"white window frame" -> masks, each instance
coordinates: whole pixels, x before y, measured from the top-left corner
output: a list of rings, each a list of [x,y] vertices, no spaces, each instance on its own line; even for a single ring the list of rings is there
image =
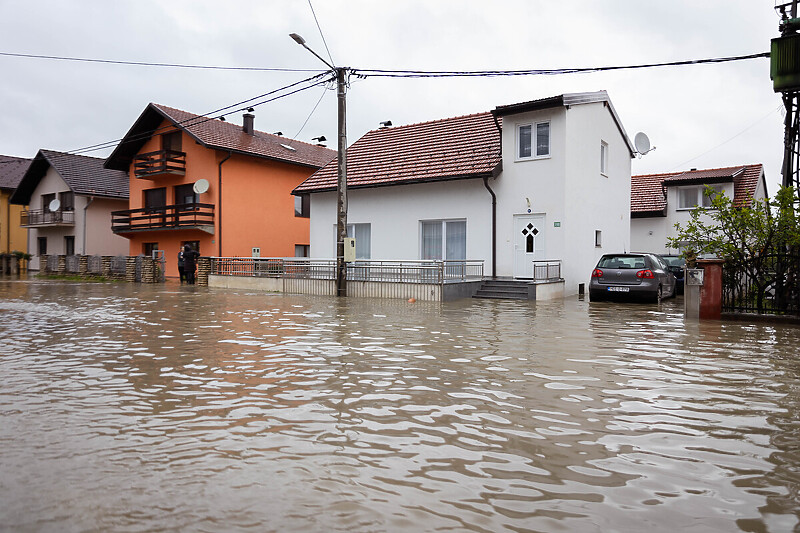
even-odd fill
[[[608,175],[608,153],[609,155],[608,144],[607,142],[601,140],[600,153],[600,175],[607,177]]]
[[[552,138],[551,131],[551,124],[550,120],[543,120],[517,124],[516,126],[515,149],[515,155],[516,161],[524,161],[542,159],[546,159],[551,157],[551,142]],[[520,130],[528,126],[531,130],[531,145],[530,147],[531,155],[522,157],[520,147]],[[537,130],[540,125],[547,125],[547,153],[538,153]]]
[[[677,210],[682,211],[691,210],[696,207],[700,207],[706,209],[712,209],[710,197],[705,195],[705,190],[706,184],[702,185],[698,185],[682,187],[677,188],[676,192],[677,196]],[[690,206],[685,206],[681,205],[684,192],[690,191],[695,190],[695,204]],[[724,184],[708,184],[720,193],[725,194]]]
[[[602,248],[602,231],[600,230],[595,230],[595,247],[600,248]]]
[[[371,260],[371,243],[372,239],[371,230],[371,223],[347,223],[347,237],[356,239],[356,260]],[[361,239],[356,238],[356,226],[359,226],[362,231],[366,228],[369,234],[369,237],[366,243]],[[337,226],[333,224],[333,245],[334,257],[336,257],[337,251]]]
[[[465,258],[462,260],[466,260],[467,233],[467,220],[464,218],[456,218],[454,219],[427,219],[419,221],[419,256],[420,260],[429,260],[433,261],[440,260],[449,260],[446,258],[447,250],[447,224],[459,222],[464,223],[464,246]],[[441,224],[441,257],[437,259],[423,259],[424,255],[424,243],[423,224],[426,223],[437,223]],[[454,261],[458,261],[462,259],[450,259]]]

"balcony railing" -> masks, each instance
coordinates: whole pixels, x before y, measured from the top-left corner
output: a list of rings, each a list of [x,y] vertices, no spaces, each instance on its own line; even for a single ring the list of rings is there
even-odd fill
[[[44,210],[26,210],[21,212],[21,226],[25,227],[42,226],[73,226],[75,222],[74,216],[75,212],[72,210],[60,210],[56,211]]]
[[[145,208],[112,212],[112,229],[114,233],[122,233],[138,231],[155,230],[186,229],[214,226],[214,204],[190,203],[187,204],[179,204],[153,208]]]
[[[134,176],[141,179],[151,179],[161,174],[180,175],[185,175],[186,155],[184,152],[169,150],[156,151],[140,154],[134,158]]]

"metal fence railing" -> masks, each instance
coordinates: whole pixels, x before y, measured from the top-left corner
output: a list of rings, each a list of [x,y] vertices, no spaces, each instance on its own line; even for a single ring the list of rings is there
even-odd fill
[[[561,278],[561,260],[548,260],[544,261],[533,261],[533,277],[534,281],[546,281],[557,280]]]
[[[437,284],[483,279],[484,261],[355,261],[347,264],[347,280],[352,281],[396,283]],[[296,258],[261,258],[213,257],[211,261],[211,274],[230,276],[244,276],[295,279],[335,280],[336,260],[331,260]]]
[[[723,269],[723,297],[722,308],[723,312],[787,315],[800,315],[800,252],[789,250],[776,253],[764,254],[740,264],[729,262],[725,263]]]

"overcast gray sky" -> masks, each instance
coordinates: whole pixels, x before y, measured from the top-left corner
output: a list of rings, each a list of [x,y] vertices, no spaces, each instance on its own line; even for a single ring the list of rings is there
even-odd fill
[[[507,0],[311,0],[335,65],[355,68],[433,70],[542,69],[624,65],[743,55],[769,51],[770,39],[778,35],[774,0],[672,0],[668,2],[633,0]],[[491,110],[496,106],[572,92],[607,90],[630,137],[644,130],[657,150],[633,162],[633,174],[764,163],[771,195],[780,181],[784,110],[770,83],[768,58],[733,63],[552,76],[466,79],[353,79],[348,95],[348,139],[351,143],[386,119],[398,125]],[[317,53],[328,58],[308,0],[70,0],[0,0],[0,52],[166,63],[307,69],[325,67],[287,35],[298,32]],[[150,101],[202,114],[306,78],[308,73],[221,71],[84,63],[0,56],[0,103],[0,154],[33,157],[39,148],[68,151],[122,137]],[[335,149],[336,121],[336,92],[318,87],[256,108],[256,129],[295,136],[321,97],[322,101],[297,139],[306,141],[324,134]],[[105,158],[111,149],[88,154]],[[239,114],[227,118],[240,124]]]

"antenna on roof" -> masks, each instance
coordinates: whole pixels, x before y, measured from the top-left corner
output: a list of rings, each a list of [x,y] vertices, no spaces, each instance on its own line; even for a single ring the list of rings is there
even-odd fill
[[[650,141],[647,135],[642,132],[638,132],[635,136],[634,140],[634,144],[636,149],[636,154],[638,158],[640,158],[650,152],[656,149],[656,147],[651,148]]]

